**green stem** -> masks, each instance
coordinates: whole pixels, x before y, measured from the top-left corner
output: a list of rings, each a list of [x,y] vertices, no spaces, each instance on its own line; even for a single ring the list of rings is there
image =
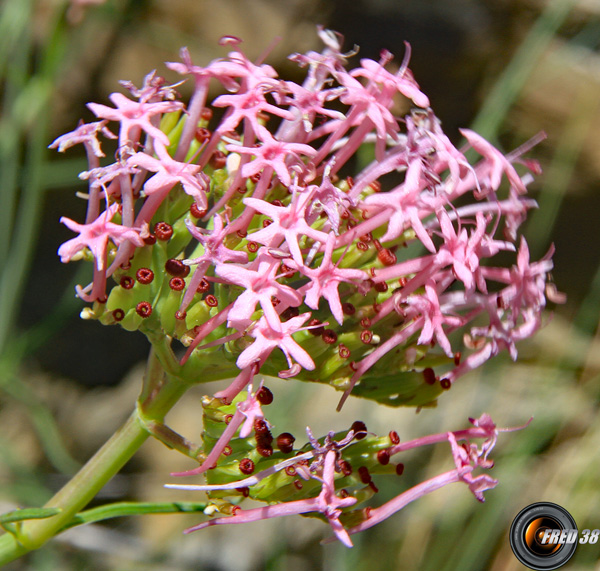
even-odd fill
[[[140,447],[149,435],[136,409],[125,423],[86,464],[44,507],[60,508],[61,512],[57,515],[46,519],[28,521],[23,524],[17,537],[8,533],[0,537],[0,566],[9,562],[32,550],[39,548],[68,525],[73,519],[114,475],[119,471]],[[156,419],[162,419],[189,387],[186,383],[173,379],[162,383],[152,399],[146,403],[145,414]],[[153,374],[162,374],[162,370],[154,366],[156,357],[152,356],[149,368]]]

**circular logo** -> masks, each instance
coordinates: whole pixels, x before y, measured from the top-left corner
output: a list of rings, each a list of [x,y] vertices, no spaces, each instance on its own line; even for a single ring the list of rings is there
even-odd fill
[[[514,519],[510,529],[510,544],[514,554],[521,563],[530,568],[537,571],[547,571],[557,569],[565,564],[572,556],[577,548],[578,540],[578,530],[574,519],[563,507],[552,503],[544,502],[533,504],[523,509]]]

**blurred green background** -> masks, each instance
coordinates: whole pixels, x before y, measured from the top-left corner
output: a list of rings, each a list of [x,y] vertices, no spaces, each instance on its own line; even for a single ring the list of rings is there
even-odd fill
[[[285,77],[299,78],[297,69],[285,59],[288,53],[319,48],[315,24],[320,23],[345,34],[347,49],[360,45],[359,56],[376,58],[383,47],[402,58],[405,40],[412,44],[411,68],[450,137],[459,143],[458,127],[471,126],[508,152],[543,129],[549,137],[528,155],[540,159],[545,173],[530,187],[540,206],[524,228],[535,259],[556,245],[554,280],[569,301],[546,315],[547,326],[531,341],[521,346],[517,364],[503,356],[463,379],[432,410],[385,409],[352,398],[341,414],[334,413],[338,395],[326,389],[278,380],[270,383],[276,399],[270,419],[279,429],[301,434],[308,424],[318,433],[346,428],[357,418],[379,433],[397,430],[403,440],[466,426],[467,419],[487,411],[500,426],[522,425],[531,415],[535,419],[525,431],[502,435],[493,455],[499,485],[479,505],[464,486],[450,486],[414,503],[382,524],[355,537],[355,548],[318,544],[329,529],[318,521],[298,517],[229,528],[213,528],[184,538],[180,531],[198,520],[193,516],[145,516],[73,528],[39,551],[11,565],[9,569],[229,570],[375,569],[505,571],[524,569],[509,550],[508,529],[519,510],[536,501],[558,502],[574,516],[580,530],[600,528],[600,417],[597,413],[600,390],[600,341],[598,335],[600,288],[600,3],[596,0],[285,0],[110,0],[103,4],[57,0],[3,0],[0,4],[0,458],[0,511],[43,504],[127,417],[137,395],[147,345],[143,336],[79,320],[80,302],[73,297],[73,285],[88,279],[76,265],[61,266],[55,250],[71,234],[57,222],[62,215],[81,219],[85,205],[74,194],[85,189],[76,176],[87,164],[78,149],[60,156],[45,148],[55,137],[73,128],[79,119],[92,120],[86,101],[105,102],[122,78],[138,84],[152,68],[176,81],[161,64],[178,59],[178,49],[186,44],[199,65],[224,54],[216,41],[224,34],[241,36],[246,54],[257,59],[277,36],[281,38],[267,59]],[[171,471],[189,468],[189,462],[155,442],[148,442],[121,474],[113,479],[95,503],[123,500],[194,500],[198,497],[162,488]],[[447,445],[407,455],[402,480],[378,482],[380,503],[405,487],[453,467]],[[208,388],[198,387],[170,415],[169,424],[193,440],[201,430],[200,397]],[[599,569],[600,544],[580,547],[565,569]]]

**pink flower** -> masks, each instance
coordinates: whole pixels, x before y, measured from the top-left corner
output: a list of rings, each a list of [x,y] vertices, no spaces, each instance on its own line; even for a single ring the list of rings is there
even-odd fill
[[[277,328],[280,324],[279,318],[273,305],[272,298],[274,297],[288,306],[297,307],[302,301],[302,295],[291,287],[277,283],[277,273],[281,263],[262,250],[252,265],[257,269],[247,269],[235,264],[218,263],[215,272],[228,282],[245,288],[244,292],[236,299],[228,316],[228,325],[243,329],[249,325],[257,303],[261,305],[265,318],[271,327]]]
[[[305,369],[314,371],[315,365],[309,354],[291,336],[310,318],[310,313],[305,313],[271,327],[265,317],[261,317],[258,321],[249,331],[250,336],[254,337],[255,341],[241,353],[237,360],[237,366],[241,369],[250,366],[257,361],[262,363],[276,347],[280,348],[287,360],[291,369],[293,365],[292,358]]]
[[[100,158],[105,156],[101,149],[97,136],[100,132],[106,137],[112,139],[118,138],[106,127],[108,120],[100,121],[86,124],[81,121],[76,129],[55,139],[47,148],[56,148],[59,152],[63,152],[69,148],[77,144],[84,144],[88,157],[92,155]]]
[[[120,93],[112,93],[109,98],[117,108],[111,108],[107,106],[95,103],[87,103],[88,108],[98,117],[120,122],[119,146],[123,148],[137,141],[142,130],[165,146],[169,145],[169,137],[153,123],[152,118],[161,114],[179,110],[184,106],[178,101],[149,103],[132,101]]]
[[[301,171],[305,168],[299,155],[311,156],[315,155],[317,151],[312,147],[306,144],[278,141],[271,137],[264,139],[260,145],[254,147],[250,147],[234,144],[227,145],[227,150],[250,156],[255,157],[242,166],[242,175],[245,177],[250,177],[259,173],[267,167],[272,168],[284,185],[289,186],[291,182],[290,166],[290,162]]]
[[[325,243],[328,237],[326,233],[312,228],[305,219],[307,210],[312,199],[312,193],[308,191],[294,193],[291,203],[286,207],[277,206],[255,198],[244,199],[244,203],[255,210],[270,217],[273,222],[265,228],[251,234],[251,240],[270,247],[280,247],[283,240],[284,240],[296,264],[303,264],[303,259],[298,240],[303,236],[307,236],[318,242]]]
[[[305,295],[304,301],[308,307],[317,310],[319,306],[319,301],[322,296],[328,301],[331,313],[341,326],[343,322],[343,313],[338,288],[340,283],[356,280],[365,280],[369,277],[364,271],[350,268],[339,268],[340,259],[335,265],[332,260],[333,251],[335,246],[335,235],[331,232],[326,241],[324,254],[319,268],[315,269],[299,264],[292,260],[287,261],[287,265],[298,270],[304,275],[310,278],[311,282],[299,290]]]
[[[186,226],[191,235],[202,244],[204,251],[202,255],[196,258],[185,260],[182,262],[187,266],[197,265],[196,269],[182,300],[180,310],[183,311],[188,306],[196,292],[196,290],[211,264],[215,264],[228,262],[241,263],[246,263],[248,258],[245,252],[231,250],[225,246],[224,241],[228,233],[226,228],[220,215],[215,215],[213,219],[214,223],[214,227],[212,231],[196,227],[188,218],[185,222]]]
[[[108,243],[110,239],[116,246],[127,241],[140,248],[144,243],[137,230],[110,222],[117,212],[119,206],[114,202],[90,224],[80,224],[66,217],[61,217],[60,221],[73,231],[79,233],[78,237],[69,240],[60,246],[58,253],[63,263],[70,261],[73,256],[86,247],[90,249],[96,261],[96,268],[100,271],[105,268]]]

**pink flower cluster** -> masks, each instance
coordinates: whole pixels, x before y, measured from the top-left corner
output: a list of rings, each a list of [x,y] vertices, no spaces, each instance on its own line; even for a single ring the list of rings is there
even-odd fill
[[[351,392],[389,405],[429,405],[459,377],[505,349],[516,359],[516,343],[539,329],[547,293],[552,251],[535,263],[517,229],[536,202],[526,197],[531,174],[520,175],[514,165],[537,172],[537,163],[520,158],[536,140],[506,156],[474,132],[464,128],[465,148],[452,145],[408,68],[409,46],[403,63],[394,67],[391,53],[383,51],[379,61],[363,59],[350,71],[337,34],[320,29],[325,49],[289,57],[308,72],[302,85],[280,79],[271,65],[250,62],[231,36],[221,41],[233,51],[203,68],[194,64],[186,48],[181,51],[182,62],[166,64],[169,69],[193,80],[193,95],[185,106],[174,87],[152,71],[141,89],[124,82],[132,98],[114,92],[109,98],[114,107],[91,103],[87,106],[99,120],[79,127],[51,144],[60,151],[82,142],[91,166],[80,176],[89,182],[86,224],[60,219],[78,235],[59,248],[63,263],[85,255],[94,259],[94,282],[77,290],[81,298],[94,304],[93,315],[101,320],[180,340],[187,347],[181,366],[200,354],[221,349],[232,365],[232,384],[214,396],[227,406],[247,387],[247,394],[200,467],[185,474],[197,474],[216,467],[232,438],[246,438],[258,420],[265,422],[251,384],[259,373],[329,383],[344,392],[340,407]],[[332,440],[309,456],[317,462],[308,476],[323,483],[319,496],[236,514],[229,522],[251,521],[264,516],[316,511],[327,517],[340,541],[350,544],[348,534],[369,527],[423,493],[452,481],[465,481],[478,499],[496,481],[486,476],[472,477],[474,467],[488,467],[487,453],[497,432],[488,417],[482,417],[469,432],[444,434],[451,446],[457,469],[427,482],[372,511],[365,521],[346,531],[337,516],[356,499],[336,497],[334,482],[343,445]],[[119,140],[115,162],[102,167],[99,134]],[[495,262],[504,252],[515,252],[516,264],[507,268]],[[487,437],[485,448],[455,442],[473,436]],[[470,147],[481,159],[472,165],[464,154]],[[223,93],[209,103],[209,93],[217,82]],[[401,119],[396,114],[406,104],[417,106]],[[118,136],[108,129],[109,122],[118,123]],[[219,122],[212,117],[215,109],[224,110]],[[393,455],[407,445],[397,445],[388,451]],[[111,275],[117,285],[107,288]]]
[[[86,145],[91,169],[81,175],[90,182],[86,225],[61,219],[80,235],[62,245],[58,252],[64,262],[87,247],[96,260],[94,282],[78,292],[87,301],[106,300],[106,278],[128,265],[137,248],[147,244],[156,215],[176,187],[188,194],[205,226],[199,228],[191,215],[185,220],[189,234],[201,244],[200,255],[183,263],[194,268],[178,311],[184,312],[196,296],[202,280],[242,288],[243,292],[207,323],[200,323],[186,358],[216,325],[227,323],[227,340],[243,337],[253,339],[236,358],[240,370],[255,364],[258,371],[277,347],[289,363],[282,377],[316,369],[314,359],[293,337],[301,330],[315,325],[313,313],[327,305],[329,314],[341,328],[346,327],[343,298],[375,291],[381,294],[370,307],[359,311],[370,349],[351,363],[353,371],[345,395],[380,358],[417,336],[417,345],[437,345],[458,363],[440,379],[445,387],[504,348],[516,357],[515,342],[531,335],[540,325],[541,310],[545,305],[545,282],[552,265],[549,255],[531,264],[525,240],[521,239],[515,268],[497,268],[486,261],[502,251],[514,251],[517,229],[534,202],[525,196],[529,174],[522,178],[513,167],[519,156],[503,154],[471,130],[461,130],[468,144],[483,157],[474,167],[448,139],[407,67],[408,54],[398,70],[387,70],[392,55],[384,51],[379,62],[363,58],[357,68],[347,72],[337,35],[321,30],[326,50],[290,57],[309,72],[303,85],[278,79],[272,66],[251,63],[240,50],[203,68],[192,64],[187,50],[182,50],[183,63],[168,63],[169,69],[194,78],[195,88],[181,130],[168,136],[160,127],[161,118],[184,109],[173,88],[152,72],[140,90],[127,83],[135,101],[115,92],[110,98],[115,107],[89,103],[90,110],[100,119],[56,140],[52,146],[62,150],[78,142]],[[108,121],[119,122],[117,162],[100,167],[99,132],[109,136]],[[212,112],[206,107],[210,81],[216,80],[230,93],[216,97],[211,106],[225,108],[225,115],[212,131],[198,125]],[[365,143],[373,143],[375,158],[355,176],[341,176]],[[391,113],[400,94],[422,108],[400,120]],[[462,328],[470,354],[460,362],[448,334]],[[392,314],[401,324],[384,337],[374,330]],[[426,252],[406,259],[401,248],[418,240]],[[217,166],[227,175],[220,194],[209,178]],[[456,208],[452,203],[468,194],[476,201]],[[483,315],[488,324],[468,329],[468,324]],[[279,119],[277,130],[267,129],[268,119]],[[508,182],[503,199],[499,193],[503,178]],[[118,207],[120,222],[113,222]],[[102,198],[108,205],[100,212]],[[223,43],[237,44],[232,37]]]

